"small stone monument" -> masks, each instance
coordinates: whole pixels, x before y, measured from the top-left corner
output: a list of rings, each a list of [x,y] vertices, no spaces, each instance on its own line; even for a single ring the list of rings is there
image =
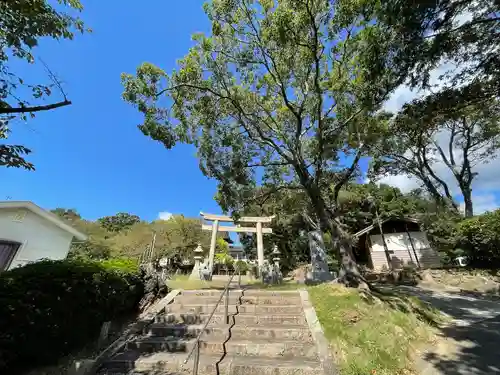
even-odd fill
[[[277,245],[274,245],[273,248],[273,253],[272,251],[274,265],[273,276],[273,283],[278,284],[282,282],[282,276],[280,268],[280,252],[278,249]]]
[[[277,245],[274,245],[273,247],[273,251],[271,254],[273,255],[273,259],[272,259],[276,267],[279,269],[280,265],[279,263],[280,259],[280,252],[278,249]]]
[[[311,272],[307,274],[306,282],[313,283],[317,283],[321,282],[330,281],[333,279],[333,275],[329,271],[326,252],[322,234],[320,230],[315,230],[308,233],[310,253],[311,257]]]
[[[203,255],[203,250],[200,243],[194,251],[195,255],[194,257],[195,263],[192,272],[189,278],[189,280],[200,280],[201,278],[201,261],[203,258],[202,253]]]

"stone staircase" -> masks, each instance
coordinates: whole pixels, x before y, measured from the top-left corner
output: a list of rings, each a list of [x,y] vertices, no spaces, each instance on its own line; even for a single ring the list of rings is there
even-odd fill
[[[224,298],[220,303],[200,339],[200,357],[198,374],[203,375],[295,375],[321,375],[325,373],[318,357],[318,351],[304,314],[301,298],[298,291],[231,290],[229,300],[229,325],[224,318]],[[149,374],[193,374],[194,353],[186,364],[183,363],[194,346],[198,335],[204,327],[220,296],[221,290],[203,290],[201,291],[183,291],[143,329],[142,333],[131,340],[117,353],[101,366],[98,374]]]

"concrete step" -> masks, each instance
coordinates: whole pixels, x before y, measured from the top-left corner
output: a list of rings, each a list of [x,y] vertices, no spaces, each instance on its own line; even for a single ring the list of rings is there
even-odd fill
[[[236,313],[234,314],[227,314],[229,319],[227,323],[234,323],[238,325],[258,325],[262,324],[269,325],[301,325],[307,323],[304,314],[278,314],[274,315],[249,313]],[[226,322],[224,314],[219,313],[214,315],[206,314],[187,313],[185,314],[170,313],[168,314],[159,315],[155,317],[155,323],[165,323],[172,324],[176,323],[185,324],[197,324],[206,323],[209,318],[211,318],[209,325],[220,324],[225,324]]]
[[[302,325],[271,326],[261,325],[254,325],[244,326],[221,324],[216,325],[211,325],[205,328],[204,339],[225,339],[229,338],[229,327],[231,330],[231,338],[237,340],[269,339],[278,340],[298,340],[304,342],[312,342],[312,338],[308,325]],[[144,334],[151,336],[162,337],[169,337],[169,336],[186,338],[195,338],[202,330],[205,324],[193,325],[156,323],[150,325],[145,329]]]
[[[256,305],[252,304],[247,304],[245,305],[229,305],[229,313],[256,313],[279,314],[283,313],[288,314],[303,314],[303,307],[300,305],[266,305],[260,304]],[[212,313],[216,305],[214,304],[209,305],[197,304],[186,304],[174,303],[166,306],[166,313],[189,313],[193,312],[198,313]],[[225,305],[222,303],[217,306],[216,313],[224,313]]]
[[[279,291],[275,290],[255,289],[247,289],[230,289],[230,295],[258,296],[289,296],[299,296],[299,292],[296,290],[287,290]],[[181,295],[188,296],[192,296],[192,295],[200,297],[201,296],[205,297],[210,296],[220,296],[222,290],[207,289],[203,290],[183,290]]]
[[[294,374],[307,375],[323,375],[321,364],[317,361],[299,357],[292,359],[253,357],[242,357],[227,355],[223,357],[219,355],[200,355],[198,374],[203,375],[288,375]],[[156,353],[144,356],[137,352],[128,351],[104,363],[101,374],[146,373],[154,371],[154,374],[191,373],[193,368],[193,355],[185,366],[183,363],[186,358],[186,353]]]
[[[250,296],[244,296],[230,295],[229,300],[229,305],[255,305],[259,304],[266,305],[289,305],[302,306],[300,295],[296,294],[294,295],[272,295],[266,296],[262,295]],[[216,305],[220,297],[214,296],[181,295],[175,298],[175,303],[205,305]],[[220,304],[224,305],[224,296],[220,303]]]
[[[266,339],[242,340],[236,340],[232,338],[228,340],[221,339],[217,340],[203,337],[200,343],[200,351],[202,354],[215,355],[222,355],[226,353],[230,355],[247,356],[260,356],[278,358],[284,359],[288,358],[301,357],[317,360],[317,352],[315,344],[294,340],[270,340]],[[144,337],[136,340],[127,344],[127,349],[144,353],[166,352],[177,353],[181,352],[188,353],[192,350],[195,345],[196,339],[191,339],[187,340],[173,337]]]

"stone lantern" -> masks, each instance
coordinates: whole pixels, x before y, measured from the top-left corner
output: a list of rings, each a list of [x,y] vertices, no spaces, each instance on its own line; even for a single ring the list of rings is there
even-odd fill
[[[277,245],[275,245],[274,244],[272,253],[271,253],[273,257],[272,259],[277,269],[280,269],[280,267],[279,263],[281,258],[280,257],[280,252],[278,249]]]
[[[201,278],[201,274],[200,269],[201,261],[203,258],[203,250],[200,243],[197,247],[194,251],[195,255],[194,257],[195,263],[191,274],[189,278],[191,280],[200,280]]]

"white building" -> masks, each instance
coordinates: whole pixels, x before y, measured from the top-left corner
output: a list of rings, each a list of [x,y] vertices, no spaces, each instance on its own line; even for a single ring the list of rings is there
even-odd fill
[[[1,201],[0,206],[0,271],[7,270],[35,261],[43,259],[61,260],[67,257],[73,237],[79,241],[85,241],[87,236],[72,227],[57,216],[48,211],[41,208],[29,201]]]
[[[413,218],[387,218],[381,221],[383,236],[380,232],[380,227],[375,223],[355,234],[354,236],[357,240],[356,246],[354,250],[357,262],[375,270],[400,269],[406,266],[414,266],[420,268],[435,268],[441,266],[440,258],[438,252],[432,248],[425,232],[421,231],[419,221]]]

